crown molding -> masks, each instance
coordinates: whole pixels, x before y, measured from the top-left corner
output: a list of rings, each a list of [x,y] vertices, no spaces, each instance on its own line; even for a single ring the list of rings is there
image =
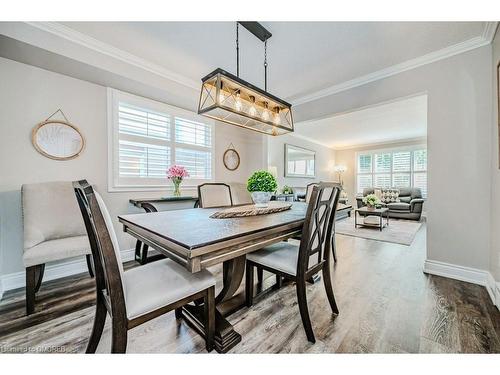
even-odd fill
[[[294,105],[299,105],[357,87],[379,80],[416,68],[444,59],[490,44],[494,37],[499,22],[486,22],[482,35],[430,53],[387,68],[337,84],[315,92],[298,97],[288,99]]]
[[[332,150],[334,148],[327,144],[316,140],[306,136],[294,132],[290,134],[293,137],[301,139],[317,145],[328,148]]]
[[[199,90],[200,86],[198,82],[153,63],[135,55],[117,48],[57,22],[25,22],[29,25],[38,29],[67,40],[97,52],[108,56],[136,67],[140,68],[184,86],[192,89]]]
[[[294,105],[299,105],[373,82],[450,57],[484,46],[492,42],[499,22],[486,22],[481,36],[476,37],[407,61],[402,63],[343,82],[312,93],[297,97],[287,98]],[[198,90],[199,86],[198,82],[153,63],[142,58],[105,43],[57,22],[26,22],[26,24],[103,54],[163,77],[186,87]]]

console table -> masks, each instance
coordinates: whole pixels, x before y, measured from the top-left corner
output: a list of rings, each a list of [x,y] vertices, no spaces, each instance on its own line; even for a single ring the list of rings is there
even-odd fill
[[[190,201],[192,203],[189,208],[197,206],[198,198],[191,196],[183,196],[179,197],[168,197],[154,198],[134,199],[130,199],[129,202],[136,207],[144,209],[146,213],[162,211],[158,207],[164,204],[183,203],[189,205]],[[148,257],[149,246],[137,240],[135,248],[135,260],[142,265],[148,262],[164,258],[164,255],[160,254]],[[182,208],[188,208],[187,206]]]

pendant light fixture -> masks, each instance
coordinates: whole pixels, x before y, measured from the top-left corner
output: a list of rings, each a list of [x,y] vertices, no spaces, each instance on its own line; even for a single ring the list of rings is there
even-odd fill
[[[220,68],[215,70],[203,78],[198,109],[198,113],[214,119],[274,136],[294,132],[291,104],[267,92],[267,40],[273,35],[258,22],[236,22],[236,40],[237,72],[236,76]],[[239,77],[239,25],[241,25],[264,43],[264,90],[249,83]]]

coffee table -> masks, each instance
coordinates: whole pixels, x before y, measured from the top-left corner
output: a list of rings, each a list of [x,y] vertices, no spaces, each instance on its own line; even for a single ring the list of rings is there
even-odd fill
[[[381,232],[384,227],[389,225],[389,209],[386,207],[369,209],[368,207],[364,206],[355,210],[355,229],[359,226],[372,227],[378,227]],[[379,216],[380,220],[378,224],[373,224],[361,223],[357,223],[358,215],[362,213],[364,217],[365,216]],[[386,221],[384,225],[383,220],[384,214]]]

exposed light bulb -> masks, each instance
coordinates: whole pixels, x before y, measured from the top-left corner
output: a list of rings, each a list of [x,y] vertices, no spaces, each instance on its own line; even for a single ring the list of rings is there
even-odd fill
[[[222,104],[223,103],[225,99],[224,90],[223,91],[224,87],[222,83],[221,84],[218,97],[219,104]]]
[[[241,111],[243,105],[242,104],[241,98],[240,97],[240,93],[238,89],[238,93],[237,91],[236,96],[235,107],[237,111]]]
[[[269,119],[268,103],[266,102],[264,102],[264,109],[262,114],[262,118],[264,121],[268,121]]]
[[[275,107],[274,112],[273,119],[274,123],[279,124],[280,124],[281,120],[279,113],[280,113],[280,109],[279,107]]]
[[[251,104],[249,108],[249,114],[252,116],[256,116],[257,110],[256,112],[255,103],[255,97],[253,96],[248,97],[250,98]]]

